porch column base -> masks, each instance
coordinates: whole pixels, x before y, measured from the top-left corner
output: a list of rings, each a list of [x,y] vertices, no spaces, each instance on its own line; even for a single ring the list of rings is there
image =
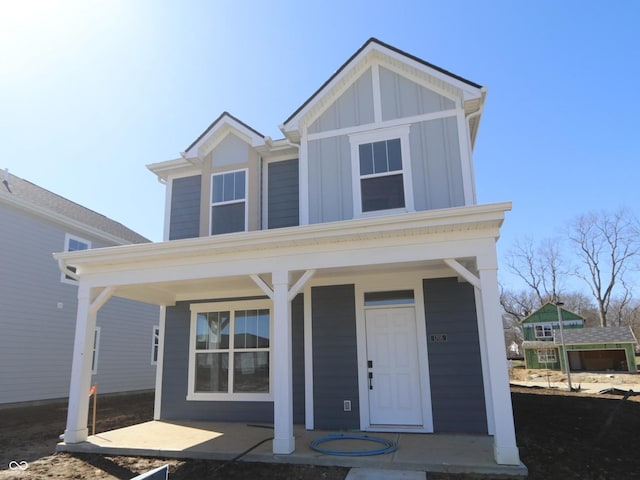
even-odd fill
[[[494,443],[494,457],[497,464],[504,465],[519,465],[521,464],[519,456],[519,452],[517,447],[509,446],[500,446]]]
[[[84,428],[77,430],[70,430],[66,429],[64,433],[64,442],[69,444],[76,443],[80,443],[86,441],[88,437],[88,428]]]
[[[274,439],[273,442],[273,454],[283,454],[287,455],[293,453],[295,450],[295,437],[288,437],[290,438]]]

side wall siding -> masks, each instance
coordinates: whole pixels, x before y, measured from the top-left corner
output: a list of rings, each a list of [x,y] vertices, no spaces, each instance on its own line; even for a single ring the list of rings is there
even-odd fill
[[[314,426],[319,429],[356,429],[360,427],[359,412],[359,401],[355,306],[355,292],[354,285],[336,285],[338,286],[312,287],[313,380],[314,400]],[[344,412],[344,400],[351,400],[352,412]]]
[[[299,176],[298,159],[293,159],[277,162],[273,162],[268,165],[268,220],[267,225],[269,229],[293,226],[299,225]]]
[[[443,278],[441,279],[427,279],[423,281],[431,391],[434,426],[435,432],[480,433],[487,433],[486,412],[474,290],[470,284],[458,282],[457,278]],[[446,342],[430,341],[431,335],[441,335],[446,334]]]
[[[200,233],[200,213],[201,191],[201,174],[196,176],[177,178],[172,181],[170,221],[169,232],[169,240],[173,240],[198,237]]]
[[[410,132],[411,158],[415,207],[417,211],[464,206],[464,191],[457,123],[455,116],[447,118],[412,124]]]
[[[8,254],[2,256],[3,265],[0,276],[0,404],[63,398],[68,397],[76,321],[78,285],[61,282],[61,273],[51,253],[64,251],[66,233],[91,241],[92,249],[109,246],[82,231],[68,229],[56,223],[0,202],[0,223],[7,227],[0,229],[0,244]],[[148,389],[152,389],[155,381],[155,365],[151,365],[152,343],[152,326],[158,324],[158,307],[112,297],[98,312],[97,325],[101,327],[97,375],[92,377],[92,383],[99,383],[99,391],[104,393]],[[130,330],[125,332],[124,325]]]
[[[309,223],[320,223],[344,220],[353,218],[353,203],[350,143],[348,136],[338,136],[309,142],[308,150],[309,164]]]

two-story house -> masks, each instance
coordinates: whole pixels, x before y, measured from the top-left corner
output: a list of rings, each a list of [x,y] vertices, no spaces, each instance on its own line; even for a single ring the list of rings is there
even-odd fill
[[[584,327],[585,322],[583,318],[575,313],[550,303],[546,303],[523,320],[523,348],[526,369],[549,369],[566,371],[565,358],[568,359],[570,371],[623,371],[636,372],[635,349],[637,341],[630,326]],[[562,320],[562,332],[559,326]]]
[[[486,93],[484,87],[371,38],[280,126],[284,138],[273,141],[225,111],[176,159],[147,166],[166,186],[165,242],[55,255],[64,268],[73,268],[79,277],[80,293],[70,406],[65,441],[72,444],[87,439],[85,393],[88,387],[90,342],[96,311],[113,295],[162,305],[155,418],[274,423],[273,453],[288,454],[295,450],[293,423],[312,429],[483,434],[493,436],[496,463],[519,465],[498,300],[496,243],[509,203],[477,205],[472,154]]]
[[[147,243],[147,239],[116,221],[58,195],[5,170],[0,186],[0,244],[2,263],[0,270],[0,405],[66,398],[69,392],[77,306],[78,280],[73,270],[62,273],[51,256],[53,252],[89,250],[112,246]],[[152,389],[155,383],[158,348],[159,307],[114,297],[102,309],[92,330],[88,332],[90,343],[87,353],[90,382],[98,385],[99,394]]]

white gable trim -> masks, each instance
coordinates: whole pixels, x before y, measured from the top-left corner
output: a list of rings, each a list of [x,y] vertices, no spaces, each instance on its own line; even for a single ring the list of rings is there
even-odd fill
[[[196,158],[201,160],[209,153],[231,132],[253,147],[261,146],[265,144],[265,139],[229,115],[225,113],[200,139],[182,154],[184,158],[189,160]]]
[[[340,72],[318,91],[314,95],[307,105],[302,108],[288,121],[279,128],[289,137],[293,132],[299,130],[302,125],[308,126],[324,112],[343,93],[356,81],[367,68],[372,67],[372,74],[374,86],[374,98],[379,88],[375,88],[377,82],[379,87],[379,73],[376,66],[381,65],[427,88],[458,102],[461,96],[463,101],[480,98],[483,89],[471,85],[465,82],[410,58],[398,52],[392,50],[374,41],[365,46]]]

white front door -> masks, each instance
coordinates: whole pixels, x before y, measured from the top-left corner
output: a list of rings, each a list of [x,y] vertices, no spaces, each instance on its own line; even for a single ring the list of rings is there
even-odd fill
[[[369,309],[365,312],[368,366],[367,378],[368,382],[370,426],[398,425],[407,426],[423,426],[421,392],[416,331],[415,309],[411,307],[394,307],[396,308]]]

